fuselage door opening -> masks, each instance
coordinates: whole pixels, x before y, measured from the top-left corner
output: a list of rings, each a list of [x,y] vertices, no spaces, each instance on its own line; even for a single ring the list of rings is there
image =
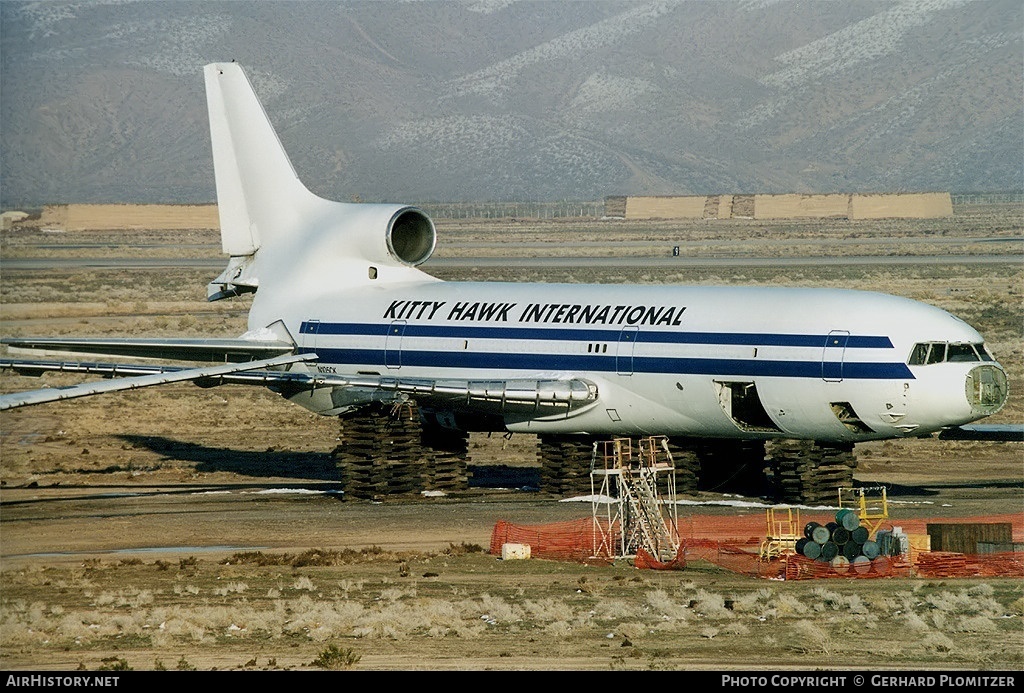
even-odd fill
[[[843,378],[843,364],[846,348],[850,335],[849,331],[833,330],[827,336],[822,355],[822,378],[827,382],[841,382]]]
[[[304,336],[303,343],[308,351],[315,352],[317,347],[317,343],[320,325],[320,320],[311,319],[304,322],[301,327],[301,332]]]
[[[768,432],[777,433],[781,431],[766,411],[754,382],[735,382],[715,381],[719,402],[723,410],[740,430],[751,432]]]

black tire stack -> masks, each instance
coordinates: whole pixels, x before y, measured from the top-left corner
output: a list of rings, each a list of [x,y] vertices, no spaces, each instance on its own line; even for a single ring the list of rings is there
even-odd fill
[[[593,490],[590,473],[593,456],[593,446],[596,439],[590,436],[560,435],[540,435],[538,440],[537,455],[541,466],[540,479],[542,490],[553,495],[568,497],[591,494]]]
[[[673,438],[668,440],[668,445],[675,468],[677,493],[690,494],[696,493],[700,490],[701,464],[698,452],[692,440]]]
[[[411,408],[400,407],[393,411],[388,405],[376,404],[340,418],[340,442],[333,452],[346,497],[359,499],[380,500],[389,495],[412,493],[422,488],[421,476],[422,452],[420,445],[420,427],[418,417]]]
[[[469,433],[464,431],[432,427],[423,427],[421,441],[426,460],[423,474],[424,490],[431,491],[456,492],[468,489]]]
[[[460,431],[425,429],[415,405],[409,402],[398,405],[375,404],[340,417],[340,441],[333,452],[342,487],[348,499],[381,500],[389,496],[415,494],[428,490],[459,491],[468,488],[468,434]]]
[[[773,494],[778,502],[813,504],[836,502],[839,488],[853,486],[853,471],[857,465],[853,443],[830,444],[813,441],[784,439],[771,441],[767,447],[767,471]]]

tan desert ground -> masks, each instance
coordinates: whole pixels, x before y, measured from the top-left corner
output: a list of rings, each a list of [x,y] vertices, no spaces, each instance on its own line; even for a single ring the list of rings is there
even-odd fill
[[[186,383],[5,411],[0,419],[0,669],[9,671],[240,670],[486,670],[975,671],[1016,672],[1024,668],[1024,574],[972,577],[776,580],[734,572],[708,559],[694,558],[681,570],[641,570],[628,561],[503,560],[490,552],[491,533],[500,521],[529,526],[590,518],[593,504],[529,490],[475,487],[445,496],[356,501],[340,495],[332,452],[338,443],[339,421],[316,416],[265,391],[237,386],[202,389]],[[989,423],[1024,422],[1024,214],[1019,205],[959,206],[952,217],[915,220],[548,220],[438,221],[438,258],[468,261],[427,270],[445,279],[676,284],[736,284],[850,287],[899,294],[947,308],[979,329],[1010,376],[1010,401]],[[220,240],[210,229],[75,231],[22,222],[1,237],[0,330],[1,335],[236,336],[245,331],[246,300],[206,302],[205,285],[219,272]],[[856,483],[886,486],[893,526],[1011,517],[1014,543],[1024,542],[1024,442],[947,441],[933,437],[857,445]],[[680,518],[697,532],[715,526],[763,533],[767,501],[708,491],[681,498]],[[534,439],[473,434],[470,467],[536,467]],[[534,257],[625,257],[622,266],[565,263],[541,268],[516,263],[474,264],[467,259]],[[81,376],[55,374],[36,379],[4,373],[3,392],[78,382]],[[674,267],[664,260],[676,245],[682,260],[708,260]],[[835,508],[802,508],[804,520],[828,516]],[[776,258],[766,264],[720,263],[722,258]],[[821,262],[796,264],[784,259],[809,257]],[[879,260],[840,264],[851,257]]]

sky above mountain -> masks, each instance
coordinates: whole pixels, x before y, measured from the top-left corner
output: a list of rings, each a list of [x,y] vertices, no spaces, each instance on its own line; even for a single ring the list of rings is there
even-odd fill
[[[202,70],[205,63],[235,59],[245,67],[303,182],[323,197],[371,201],[594,200],[609,195],[943,191],[1018,191],[1024,189],[1024,5],[1017,0],[690,0],[378,0],[362,2],[164,1],[22,2],[0,1],[0,204],[5,209],[66,202],[212,202],[215,196]]]

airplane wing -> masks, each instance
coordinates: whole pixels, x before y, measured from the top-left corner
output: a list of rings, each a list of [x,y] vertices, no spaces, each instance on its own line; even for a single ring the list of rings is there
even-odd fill
[[[294,352],[295,345],[288,340],[226,339],[117,338],[3,338],[0,343],[15,351],[22,349],[41,350],[58,353],[67,352],[112,355],[141,358],[175,359],[202,362],[239,362],[270,358]]]
[[[596,383],[580,378],[473,380],[414,378],[398,378],[377,376],[339,377],[347,386],[408,395],[421,404],[457,410],[464,407],[477,412],[485,411],[499,415],[529,418],[569,417],[598,402],[598,389]]]
[[[135,389],[175,382],[222,378],[237,373],[272,368],[297,362],[315,360],[316,354],[282,356],[239,364],[227,364],[197,368],[165,366],[139,366],[128,364],[73,364],[57,362],[23,362],[8,360],[0,360],[0,368],[14,370],[26,374],[38,374],[48,371],[79,372],[100,374],[117,379],[63,387],[47,388],[23,392],[0,395],[0,410],[116,391]],[[267,375],[271,378],[273,372],[269,371]]]
[[[412,398],[423,404],[457,410],[464,407],[527,418],[572,415],[598,401],[597,385],[585,379],[564,377],[534,379],[474,380],[420,378],[399,378],[371,375],[322,374],[305,370],[267,370],[281,365],[318,360],[316,354],[278,356],[268,359],[200,368],[154,364],[73,362],[0,359],[0,368],[35,376],[48,372],[70,372],[97,375],[115,380],[88,383],[64,388],[50,388],[0,396],[0,410],[57,400],[189,380],[202,387],[235,384],[265,386],[290,395],[323,388],[354,389],[368,394],[362,401],[369,402],[375,399],[368,395],[384,393]]]

